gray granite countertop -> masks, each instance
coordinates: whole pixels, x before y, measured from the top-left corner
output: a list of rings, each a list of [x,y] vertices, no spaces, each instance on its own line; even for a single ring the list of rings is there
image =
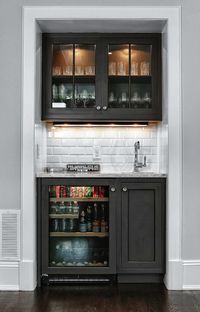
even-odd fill
[[[77,173],[71,173],[67,172],[61,173],[57,172],[51,173],[44,172],[40,172],[36,174],[36,177],[45,178],[69,178],[73,177],[80,178],[112,178],[163,178],[167,177],[167,175],[162,173],[146,172],[133,172],[127,173],[129,172],[113,173],[108,173],[104,172],[92,173],[83,172]]]

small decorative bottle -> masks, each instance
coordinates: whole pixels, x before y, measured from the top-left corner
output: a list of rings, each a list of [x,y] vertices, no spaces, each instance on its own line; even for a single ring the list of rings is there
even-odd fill
[[[83,209],[81,212],[80,219],[79,228],[80,232],[87,232],[87,223],[85,217],[85,212]]]
[[[87,210],[87,231],[90,232],[92,231],[92,209],[90,205],[88,205]]]
[[[105,220],[105,209],[104,204],[101,204],[101,219],[100,226],[101,232],[107,232],[108,230],[108,224]]]
[[[98,212],[97,205],[98,204],[94,203],[94,212],[92,226],[92,231],[95,232],[99,232],[100,230],[100,221],[98,219]]]

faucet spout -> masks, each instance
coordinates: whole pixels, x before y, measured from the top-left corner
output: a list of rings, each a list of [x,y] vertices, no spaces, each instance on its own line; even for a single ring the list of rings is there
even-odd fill
[[[135,142],[134,146],[135,150],[134,159],[134,171],[137,172],[139,171],[139,168],[146,167],[146,156],[144,156],[144,163],[142,163],[138,162],[138,152],[140,148],[140,142],[138,141],[136,142]]]

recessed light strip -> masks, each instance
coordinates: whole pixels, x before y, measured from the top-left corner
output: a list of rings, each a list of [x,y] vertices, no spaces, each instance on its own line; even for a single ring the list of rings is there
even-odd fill
[[[54,122],[53,125],[55,127],[143,127],[148,126],[148,122],[141,122],[124,124],[120,123],[111,123],[105,124],[107,123],[101,124],[103,123],[98,124],[86,123],[67,123],[58,123]]]

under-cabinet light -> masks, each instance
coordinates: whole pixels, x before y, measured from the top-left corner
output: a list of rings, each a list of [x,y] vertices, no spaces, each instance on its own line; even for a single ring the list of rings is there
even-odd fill
[[[122,124],[124,123],[107,123],[109,124],[103,123],[98,124],[86,123],[67,123],[55,123],[57,122],[53,123],[53,127],[143,127],[148,126],[148,122],[144,122],[130,123]]]

